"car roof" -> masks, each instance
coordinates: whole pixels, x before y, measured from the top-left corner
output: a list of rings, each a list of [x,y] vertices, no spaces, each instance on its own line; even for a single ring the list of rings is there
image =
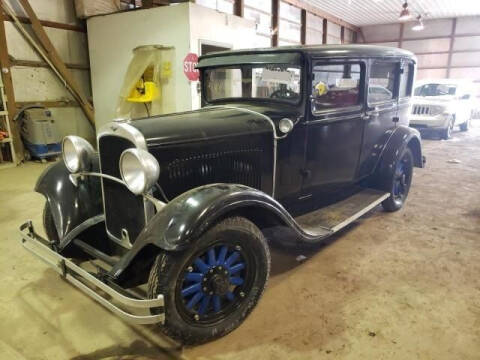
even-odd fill
[[[283,46],[271,48],[265,48],[245,49],[224,51],[211,53],[201,56],[200,60],[214,57],[243,55],[260,54],[278,54],[290,52],[298,52],[312,56],[319,57],[382,57],[389,56],[406,57],[416,59],[414,54],[412,52],[402,49],[391,47],[373,45],[353,44],[346,45],[307,45]]]
[[[467,79],[447,79],[443,78],[445,79],[426,79],[418,80],[415,85],[417,86],[421,85],[430,84],[436,84],[457,85],[471,85],[472,83],[473,82]]]

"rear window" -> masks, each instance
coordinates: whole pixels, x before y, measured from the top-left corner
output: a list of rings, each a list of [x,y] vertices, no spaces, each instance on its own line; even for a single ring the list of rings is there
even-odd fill
[[[328,109],[332,109],[353,106],[359,104],[360,100],[361,66],[358,64],[347,63],[349,64],[335,64],[315,65],[313,68],[312,93],[312,104],[314,112]]]

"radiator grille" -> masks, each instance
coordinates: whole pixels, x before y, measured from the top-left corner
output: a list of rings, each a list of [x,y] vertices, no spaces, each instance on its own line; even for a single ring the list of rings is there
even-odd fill
[[[132,193],[123,185],[108,179],[102,178],[102,185],[103,189],[106,226],[109,233],[119,240],[122,239],[122,229],[127,229],[131,243],[133,242],[145,225],[145,212],[143,204],[143,198]],[[121,178],[119,167],[119,159],[122,152],[126,149],[135,147],[133,143],[126,139],[116,136],[105,135],[99,139],[99,150],[102,173]]]
[[[421,105],[414,105],[413,108],[413,112],[411,112],[415,115],[429,115],[430,113],[430,108],[429,106]]]

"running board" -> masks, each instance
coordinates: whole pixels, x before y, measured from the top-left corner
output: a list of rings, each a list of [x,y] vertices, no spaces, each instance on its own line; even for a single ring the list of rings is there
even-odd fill
[[[391,194],[372,189],[365,188],[344,200],[323,208],[300,216],[294,219],[304,232],[311,236],[325,237],[326,234],[330,235],[340,230],[356,220],[388,198]]]

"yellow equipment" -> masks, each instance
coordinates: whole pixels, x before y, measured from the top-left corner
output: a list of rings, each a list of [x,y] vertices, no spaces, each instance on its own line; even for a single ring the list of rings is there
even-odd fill
[[[128,102],[143,103],[151,102],[154,100],[159,96],[160,96],[160,92],[156,85],[153,81],[144,81],[142,77],[136,84],[132,90],[127,100]]]

